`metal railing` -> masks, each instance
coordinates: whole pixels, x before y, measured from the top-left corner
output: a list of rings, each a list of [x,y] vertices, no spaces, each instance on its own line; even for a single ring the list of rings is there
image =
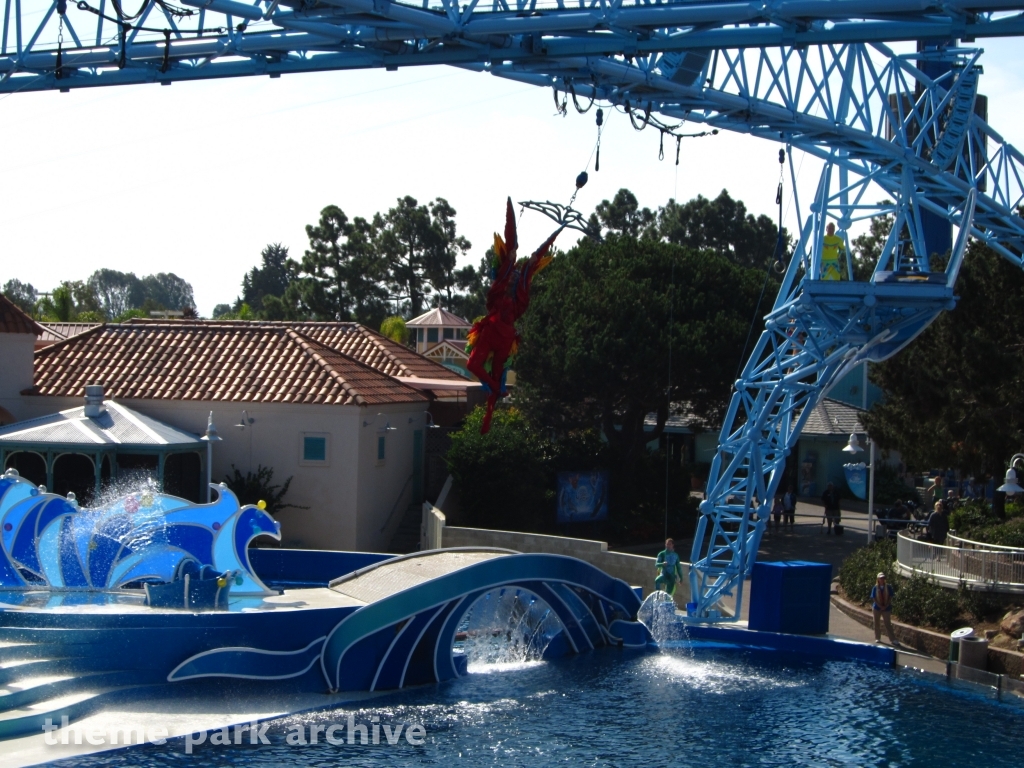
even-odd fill
[[[947,542],[951,545],[959,548],[987,550],[1005,552],[1012,552],[1024,556],[1024,548],[1000,545],[990,543],[980,542],[959,537],[952,532],[947,535]]]
[[[916,540],[901,532],[897,535],[897,569],[904,577],[916,574],[931,577],[942,586],[955,587],[962,583],[971,589],[986,589],[998,592],[1013,593],[1024,593],[1024,550],[1008,551],[1004,549],[981,549],[939,545],[929,542]]]

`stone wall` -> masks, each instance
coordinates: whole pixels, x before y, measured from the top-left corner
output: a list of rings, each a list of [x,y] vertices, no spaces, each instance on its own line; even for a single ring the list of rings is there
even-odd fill
[[[523,552],[565,555],[578,558],[631,585],[642,587],[644,597],[652,590],[655,576],[654,558],[609,551],[606,542],[540,534],[447,526],[444,514],[429,503],[423,505],[423,521],[421,546],[423,550],[456,547],[493,547]],[[685,581],[679,585],[675,596],[677,605],[683,606],[689,599],[689,585]]]

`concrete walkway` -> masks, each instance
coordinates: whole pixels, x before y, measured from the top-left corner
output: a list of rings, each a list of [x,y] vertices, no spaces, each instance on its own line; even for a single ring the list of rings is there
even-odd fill
[[[780,531],[770,530],[763,536],[757,559],[766,562],[800,560],[831,564],[833,579],[837,576],[840,565],[850,554],[867,543],[867,514],[844,511],[841,516],[845,535],[839,536],[826,534],[822,525],[823,507],[817,504],[801,502],[797,506],[794,526]],[[830,609],[829,623],[830,635],[863,642],[874,642],[873,631],[845,615],[833,605]],[[677,549],[683,558],[689,560],[693,539],[677,541]],[[655,556],[662,547],[653,544],[645,547],[630,548],[633,553]],[[744,600],[741,609],[741,619],[746,620],[748,615],[750,580],[744,583]],[[883,642],[888,644],[888,639],[883,635]]]

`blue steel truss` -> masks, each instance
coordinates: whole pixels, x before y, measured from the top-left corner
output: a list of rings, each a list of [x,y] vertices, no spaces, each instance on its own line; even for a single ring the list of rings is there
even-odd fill
[[[719,600],[739,588],[752,566],[765,520],[751,522],[754,504],[771,498],[807,414],[837,376],[862,359],[880,360],[900,350],[955,300],[953,289],[969,234],[1021,267],[1024,250],[1024,157],[985,121],[984,99],[978,96],[980,51],[956,42],[1024,35],[1024,0],[774,0],[764,1],[522,0],[393,2],[389,0],[132,0],[25,0],[0,0],[5,5],[0,40],[0,93],[320,71],[446,64],[556,90],[581,107],[595,100],[627,112],[638,129],[659,115],[658,131],[673,121],[697,123],[775,140],[821,159],[825,165],[775,307],[734,391],[692,553],[691,587],[698,620],[721,619]],[[829,221],[845,234],[855,222],[887,212],[897,220],[871,281],[819,281],[821,244]],[[919,52],[897,55],[887,43],[918,41]],[[931,255],[948,253],[946,266],[933,272]]]

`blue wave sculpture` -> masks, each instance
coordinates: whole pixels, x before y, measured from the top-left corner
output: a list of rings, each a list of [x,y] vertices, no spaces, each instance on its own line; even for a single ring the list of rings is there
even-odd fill
[[[193,504],[181,498],[146,490],[124,496],[102,507],[81,509],[73,500],[45,492],[10,469],[0,477],[0,588],[37,588],[108,590],[143,581],[170,582],[182,562],[187,560],[237,574],[233,595],[259,595],[274,594],[257,577],[248,558],[249,543],[258,536],[268,535],[280,541],[280,525],[264,511],[253,505],[240,506],[236,496],[224,485],[211,485],[218,497],[210,504]]]

